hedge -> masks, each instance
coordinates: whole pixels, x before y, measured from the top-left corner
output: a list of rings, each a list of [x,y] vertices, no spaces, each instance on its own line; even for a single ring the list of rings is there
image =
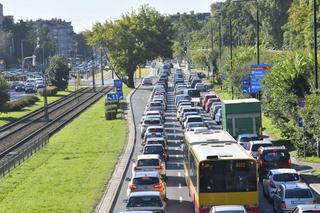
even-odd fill
[[[47,90],[47,96],[55,96],[57,94],[58,90],[58,88],[54,86],[48,86],[46,92]],[[44,96],[44,88],[40,88],[42,89],[38,89],[38,93],[40,96]]]
[[[25,96],[18,100],[7,102],[7,103],[3,105],[3,111],[10,112],[14,111],[18,111],[24,108],[25,107],[30,106],[37,102],[40,99],[36,96],[32,95],[27,95],[29,96]]]

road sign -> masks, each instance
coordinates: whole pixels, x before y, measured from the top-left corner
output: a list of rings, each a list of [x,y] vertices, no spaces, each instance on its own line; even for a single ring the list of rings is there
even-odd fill
[[[118,88],[122,87],[122,83],[123,84],[121,80],[114,80],[114,87],[117,87],[115,88],[120,87]]]
[[[298,117],[297,120],[298,126],[302,128],[303,126],[304,128],[304,123],[302,118],[300,117]]]
[[[262,80],[271,68],[271,65],[265,64],[254,64],[250,66],[250,79],[251,77],[250,91],[253,93],[257,93],[262,91],[262,89],[261,78]]]
[[[119,92],[117,93],[108,93],[107,96],[107,100],[110,101],[116,101],[123,100],[124,98],[123,92]]]
[[[121,92],[117,92],[116,94],[117,96],[117,100],[124,100],[124,96],[122,90]]]
[[[250,93],[250,78],[242,78],[242,89],[243,93]]]
[[[116,87],[116,92],[119,93],[117,92],[122,92],[123,91],[122,87]]]

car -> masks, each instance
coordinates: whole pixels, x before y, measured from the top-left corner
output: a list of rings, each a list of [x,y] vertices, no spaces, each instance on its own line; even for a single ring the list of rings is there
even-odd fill
[[[297,205],[306,204],[312,204],[316,202],[312,192],[310,188],[308,187],[306,183],[290,183],[286,184],[281,184],[276,190],[273,197],[273,208],[276,213],[288,212],[292,212]]]
[[[191,111],[189,112],[185,112],[183,113],[181,119],[180,117],[180,122],[183,126],[184,121],[185,122],[187,118],[188,117],[192,115],[200,115],[200,113],[196,111]]]
[[[253,133],[254,134],[239,134],[237,140],[238,144],[239,144],[244,147],[248,147],[247,146],[246,144],[250,141],[255,141],[260,139],[257,134]]]
[[[204,83],[196,83],[195,88],[197,90],[200,92],[205,92],[206,91],[206,87]]]
[[[145,191],[141,192],[134,192],[130,194],[127,202],[125,210],[128,211],[149,211],[162,213],[166,213],[166,205],[165,201],[161,198],[160,192],[156,191]]]
[[[247,143],[247,147],[244,147],[248,150],[249,154],[251,154],[255,159],[257,156],[257,152],[260,147],[270,147],[274,145],[270,142],[272,141],[266,140],[259,140],[257,141],[249,141],[251,142]]]
[[[133,175],[128,186],[127,193],[128,197],[132,192],[147,191],[156,191],[160,192],[161,198],[165,200],[167,195],[166,194],[166,184],[164,180],[158,171],[136,171]]]
[[[137,156],[137,160],[132,163],[132,174],[133,174],[137,171],[158,171],[165,179],[166,177],[166,170],[165,163],[163,162],[158,154],[148,154],[150,155],[144,154],[146,155],[139,155]]]
[[[306,204],[302,205],[298,205],[292,212],[293,213],[320,213],[320,204]]]
[[[146,141],[145,145],[146,143],[146,145],[151,144],[160,144],[166,149],[164,150],[168,150],[168,146],[167,141],[164,137],[156,137],[158,138],[153,137],[149,137]]]
[[[148,138],[165,138],[164,133],[156,132],[148,132],[148,130],[147,130],[141,143],[141,145],[145,145],[146,142]]]
[[[142,85],[152,85],[153,83],[153,82],[152,78],[148,77],[144,77],[142,80]]]
[[[190,112],[194,112],[196,114],[200,114],[201,112],[201,110],[199,108],[195,107],[185,107],[187,108],[183,108],[180,113],[179,115],[178,113],[178,120],[182,120],[186,113]]]
[[[180,102],[186,100],[187,101],[191,101],[191,99],[189,95],[181,94],[183,95],[176,95],[175,100],[175,105],[178,106]]]
[[[290,169],[284,168],[286,169],[274,169],[270,170],[268,174],[266,179],[263,179],[263,192],[266,197],[272,199],[277,187],[279,187],[279,185],[287,183],[297,183],[301,181],[300,177],[298,173],[295,169]]]
[[[146,117],[143,121],[141,125],[141,138],[143,138],[146,131],[149,126],[153,126],[158,125],[158,126],[162,125],[162,122],[160,117]]]
[[[211,213],[247,213],[246,208],[245,210],[244,206],[236,205],[222,205],[220,206],[215,206],[211,207],[210,211],[208,212]]]
[[[25,91],[25,85],[23,83],[19,83],[17,85],[16,83],[14,90],[15,88],[16,93],[17,92]]]
[[[41,79],[37,79],[35,82],[36,87],[37,89],[40,88],[44,88],[44,81]]]
[[[202,116],[200,115],[191,115],[187,117],[184,122],[182,126],[183,129],[190,123],[200,122],[204,122]]]
[[[142,115],[141,122],[139,123],[143,123],[144,119],[148,117],[161,117],[160,112],[158,111],[146,111],[143,116]]]
[[[28,93],[36,93],[37,91],[37,90],[36,86],[32,83],[26,83],[25,88],[25,92]]]
[[[218,98],[218,96],[216,94],[212,93],[207,93],[209,94],[205,94],[201,102],[201,106],[202,106],[204,110],[205,108],[206,102],[211,98]]]
[[[143,147],[143,149],[142,153],[145,154],[157,154],[161,157],[162,161],[166,161],[165,162],[168,160],[168,156],[164,147],[160,144],[148,144]]]
[[[194,131],[198,129],[204,130],[208,130],[208,129],[207,125],[203,122],[194,122],[192,123],[188,123],[185,129],[185,131]]]
[[[257,156],[257,163],[259,176],[259,180],[261,183],[263,179],[267,177],[267,175],[271,169],[287,168],[291,168],[291,163],[290,154],[287,149],[283,146],[274,146],[270,147],[261,147],[258,149]]]
[[[213,102],[211,106],[209,112],[211,118],[214,119],[216,114],[218,111],[222,106],[220,102]]]
[[[218,98],[209,98],[206,103],[204,110],[208,113],[209,113],[211,105],[215,102],[216,102],[220,103],[222,101]]]

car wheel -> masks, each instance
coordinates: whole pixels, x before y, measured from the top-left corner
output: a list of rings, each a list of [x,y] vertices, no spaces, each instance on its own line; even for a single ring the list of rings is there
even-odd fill
[[[273,203],[272,207],[273,205],[273,211],[276,213],[277,213],[277,210],[276,210],[274,202]]]

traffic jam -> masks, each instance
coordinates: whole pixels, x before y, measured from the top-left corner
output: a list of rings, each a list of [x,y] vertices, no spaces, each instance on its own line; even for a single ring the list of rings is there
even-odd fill
[[[205,81],[205,74],[198,72],[191,72],[178,68],[173,68],[173,64],[165,63],[158,78],[144,77],[142,85],[154,87],[140,122],[140,131],[136,134],[141,137],[141,147],[140,154],[133,156],[133,162],[131,170],[132,176],[128,178],[127,199],[125,203],[125,212],[168,212],[168,197],[167,182],[173,176],[167,176],[167,169],[170,160],[173,156],[169,153],[170,145],[168,138],[170,131],[165,127],[168,102],[174,104],[176,121],[182,131],[181,145],[179,147],[183,152],[183,163],[184,177],[194,208],[194,212],[201,213],[213,212],[226,213],[253,213],[264,212],[264,209],[259,208],[259,191],[263,191],[263,196],[271,205],[274,212],[320,212],[320,207],[309,186],[302,181],[298,172],[293,169],[289,151],[283,146],[274,146],[270,140],[262,137],[261,126],[261,108],[260,101],[254,98],[233,100],[222,100],[214,91],[209,90],[209,86]],[[169,97],[169,92],[174,95]]]

